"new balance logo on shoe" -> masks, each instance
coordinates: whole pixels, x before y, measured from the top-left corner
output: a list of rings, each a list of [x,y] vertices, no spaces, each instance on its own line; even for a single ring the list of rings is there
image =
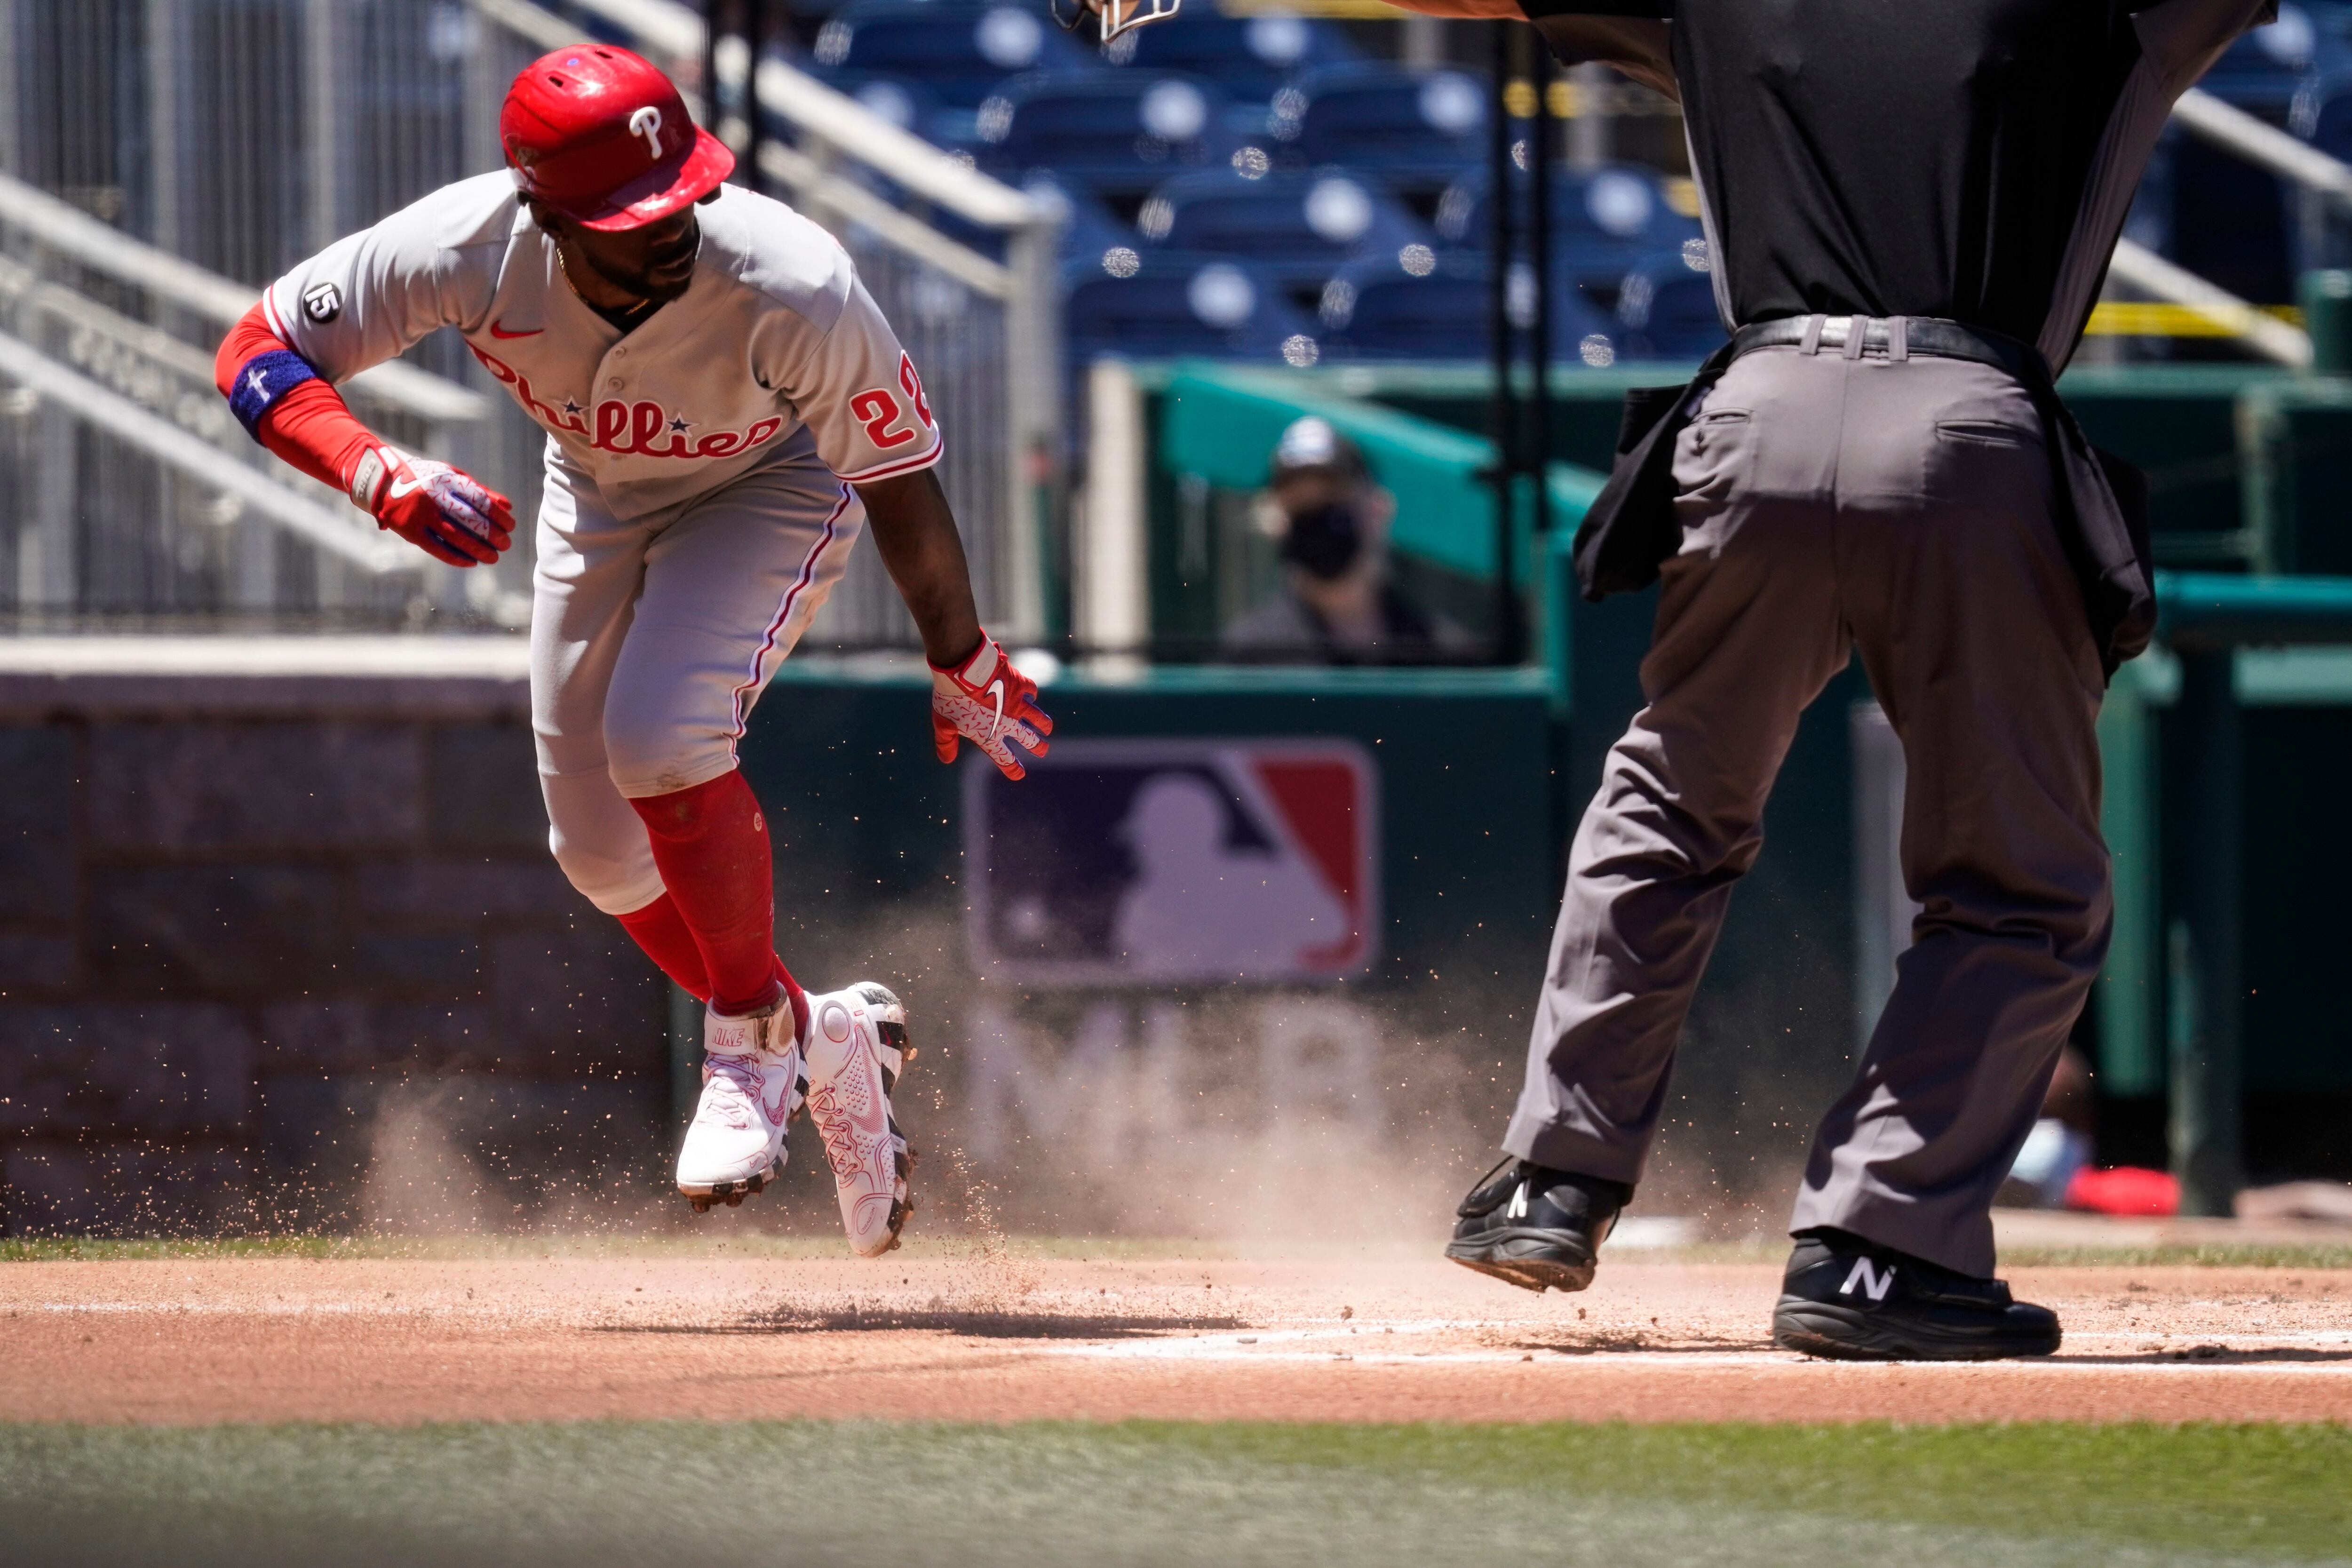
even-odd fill
[[[1871,1259],[1865,1257],[1858,1257],[1845,1280],[1839,1289],[1841,1295],[1853,1295],[1859,1285],[1863,1292],[1874,1303],[1884,1302],[1895,1277],[1895,1265],[1889,1264],[1883,1274],[1878,1271]]]

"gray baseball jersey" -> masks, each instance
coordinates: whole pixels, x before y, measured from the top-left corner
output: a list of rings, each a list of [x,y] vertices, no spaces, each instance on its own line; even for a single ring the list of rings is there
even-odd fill
[[[939,460],[941,440],[915,367],[833,237],[782,203],[731,186],[697,211],[702,236],[696,270],[686,291],[625,335],[579,300],[563,276],[553,239],[535,223],[505,171],[457,182],[328,247],[274,283],[262,301],[271,329],[331,382],[341,382],[446,326],[457,328],[472,352],[594,484],[605,506],[620,518],[637,519],[710,492],[776,455],[803,425],[820,458],[842,479],[859,483],[918,470]]]

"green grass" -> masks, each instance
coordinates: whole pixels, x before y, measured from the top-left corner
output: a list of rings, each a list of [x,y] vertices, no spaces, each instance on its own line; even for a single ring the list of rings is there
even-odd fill
[[[2025,1425],[1944,1428],[1148,1425],[628,1424],[625,1425],[152,1428],[0,1426],[0,1558],[45,1563],[612,1564],[1012,1565],[1286,1564],[1372,1568],[1478,1563],[1660,1565],[1868,1562],[1917,1566],[2352,1563],[2352,1428]]]

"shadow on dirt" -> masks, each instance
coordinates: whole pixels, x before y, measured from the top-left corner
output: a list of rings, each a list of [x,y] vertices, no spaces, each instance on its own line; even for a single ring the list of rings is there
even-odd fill
[[[851,1308],[816,1312],[784,1310],[716,1324],[600,1324],[595,1331],[619,1334],[751,1335],[854,1331],[877,1332],[898,1331],[940,1332],[981,1339],[1095,1340],[1136,1338],[1165,1332],[1228,1331],[1248,1327],[1244,1320],[1231,1316],[1150,1317],[972,1310],[865,1310]]]
[[[2063,1355],[2060,1359],[2071,1364],[2131,1366],[2171,1365],[2176,1364],[2235,1365],[2274,1364],[2352,1365],[2352,1350],[2327,1350],[2286,1346],[2238,1348],[2209,1343],[2177,1349],[2152,1350],[2137,1353]]]
[[[1697,1356],[1726,1353],[1752,1353],[1775,1349],[1769,1338],[1687,1338],[1634,1333],[1600,1333],[1570,1340],[1552,1338],[1512,1341],[1507,1348],[1570,1356],[1603,1356],[1613,1353],[1640,1352],[1667,1352]]]

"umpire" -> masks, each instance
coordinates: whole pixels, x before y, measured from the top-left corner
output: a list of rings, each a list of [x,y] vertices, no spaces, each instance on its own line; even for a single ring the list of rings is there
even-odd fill
[[[1506,1161],[1465,1200],[1449,1257],[1529,1289],[1583,1289],[1598,1246],[1631,1196],[1658,1123],[1677,1037],[1737,882],[1759,852],[1762,806],[1804,709],[1857,650],[1908,762],[1901,854],[1907,889],[1924,910],[1854,1082],[1818,1129],[1790,1224],[1796,1243],[1772,1325],[1780,1345],[1829,1357],[1971,1359],[2051,1353],[2061,1341],[2054,1313],[2014,1300],[1994,1274],[1990,1201],[2029,1128],[2107,944],[2111,909],[2094,723],[2107,676],[2145,647],[2154,624],[2139,476],[2089,447],[2052,387],[2084,327],[2139,174],[2176,99],[2273,0],[1526,0],[1528,14],[1564,61],[1605,60],[1682,100],[1722,317],[1736,331],[1688,387],[1630,398],[1616,470],[1578,534],[1575,563],[1588,597],[1663,583],[1639,716],[1612,749],[1576,838]]]

